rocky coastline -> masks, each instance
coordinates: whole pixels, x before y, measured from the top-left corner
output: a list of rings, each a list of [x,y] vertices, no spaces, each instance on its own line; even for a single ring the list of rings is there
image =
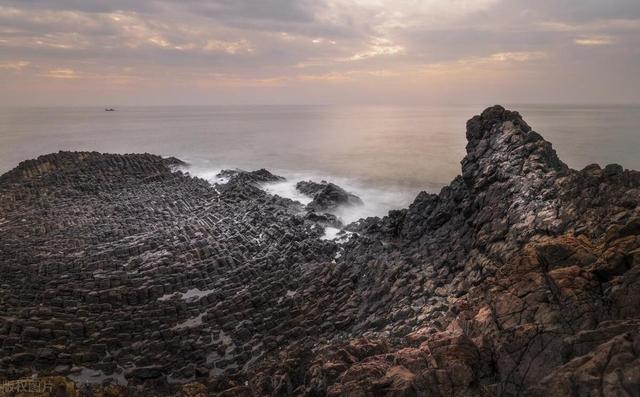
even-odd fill
[[[0,384],[34,377],[50,379],[46,396],[640,396],[640,174],[615,164],[572,170],[558,158],[551,144],[530,128],[519,114],[496,105],[467,121],[467,145],[460,175],[437,194],[422,192],[408,208],[345,225],[331,212],[339,205],[360,205],[362,199],[327,181],[298,181],[298,189],[313,200],[307,205],[264,192],[262,184],[282,180],[268,171],[224,170],[225,183],[213,184],[181,171],[182,161],[148,154],[104,154],[93,152],[59,152],[23,162],[0,178]],[[346,230],[343,240],[322,239],[326,225]]]

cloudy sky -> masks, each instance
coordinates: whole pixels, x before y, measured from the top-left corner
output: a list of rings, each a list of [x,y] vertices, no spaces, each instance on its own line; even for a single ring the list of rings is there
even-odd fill
[[[99,105],[214,104],[374,103],[379,104],[524,103],[640,103],[640,0],[153,0],[0,0],[0,105],[95,104]]]

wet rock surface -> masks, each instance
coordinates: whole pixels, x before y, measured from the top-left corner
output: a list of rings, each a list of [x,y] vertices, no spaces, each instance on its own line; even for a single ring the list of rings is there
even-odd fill
[[[66,376],[85,385],[84,395],[180,395],[439,396],[542,395],[637,396],[640,383],[640,173],[614,165],[573,170],[562,163],[551,146],[516,114],[496,105],[467,122],[467,154],[462,162],[462,174],[436,194],[420,193],[408,208],[348,225],[355,233],[343,245],[320,239],[324,231],[295,202],[265,193],[248,173],[230,175],[230,182],[216,186],[173,170],[173,161],[150,155],[114,155],[62,152],[23,162],[0,179],[0,378],[19,379],[35,373]]]
[[[238,169],[227,169],[220,171],[217,175],[218,178],[232,180],[239,180],[246,183],[248,182],[253,183],[264,183],[284,181],[285,178],[273,174],[266,169],[262,169],[254,171],[246,171]]]
[[[340,206],[346,206],[363,205],[362,200],[357,196],[344,190],[344,189],[333,183],[323,181],[319,183],[311,181],[301,181],[296,184],[296,189],[300,192],[314,199],[307,205],[307,210],[318,212],[328,212],[333,211]]]

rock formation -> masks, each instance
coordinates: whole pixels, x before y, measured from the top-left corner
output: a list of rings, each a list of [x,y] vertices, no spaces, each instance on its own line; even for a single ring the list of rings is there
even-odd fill
[[[355,232],[345,244],[322,240],[323,228],[303,213],[299,203],[265,193],[255,182],[267,174],[238,173],[225,184],[215,186],[172,169],[178,162],[151,155],[117,155],[62,152],[26,161],[0,179],[0,379],[20,379],[34,374],[70,377],[86,396],[146,395],[463,396],[640,396],[640,173],[614,165],[572,170],[558,159],[551,145],[529,127],[518,114],[495,105],[467,122],[467,154],[462,162],[462,173],[438,194],[420,193],[407,209],[392,211],[385,218],[369,218],[347,227]]]
[[[296,184],[296,190],[314,199],[307,205],[307,210],[318,212],[325,212],[332,211],[341,206],[347,206],[362,205],[363,203],[359,197],[330,182],[325,182],[319,183],[311,181],[301,181]]]

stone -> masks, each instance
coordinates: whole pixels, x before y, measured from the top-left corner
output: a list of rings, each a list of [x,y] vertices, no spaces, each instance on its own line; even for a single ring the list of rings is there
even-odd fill
[[[60,152],[25,161],[0,177],[0,379],[14,380],[37,375],[79,376],[83,396],[276,395],[532,395],[624,395],[640,389],[638,325],[640,317],[640,173],[617,166],[590,165],[577,172],[563,163],[548,142],[516,113],[495,105],[467,122],[467,145],[460,175],[437,194],[422,191],[408,208],[354,222],[344,228],[354,233],[343,241],[323,241],[323,226],[341,226],[335,215],[325,213],[356,199],[329,182],[299,184],[317,203],[305,209],[303,204],[266,193],[262,185],[283,180],[265,170],[223,173],[228,182],[211,184],[177,169],[186,167],[177,160],[146,154],[119,155],[90,152]]]
[[[223,178],[232,180],[235,179],[241,179],[245,181],[249,181],[255,183],[263,183],[284,181],[285,178],[273,174],[265,169],[261,169],[249,172],[238,169],[235,170],[227,169],[219,172],[216,176],[218,178]]]
[[[137,367],[131,370],[126,371],[125,374],[126,377],[139,381],[143,381],[151,379],[155,379],[161,377],[163,372],[161,366],[156,365],[154,366]]]
[[[334,211],[338,206],[346,206],[363,205],[362,200],[357,196],[332,183],[324,181],[320,183],[311,181],[301,181],[296,184],[296,189],[306,195],[314,199],[307,205],[307,209],[318,212]]]

